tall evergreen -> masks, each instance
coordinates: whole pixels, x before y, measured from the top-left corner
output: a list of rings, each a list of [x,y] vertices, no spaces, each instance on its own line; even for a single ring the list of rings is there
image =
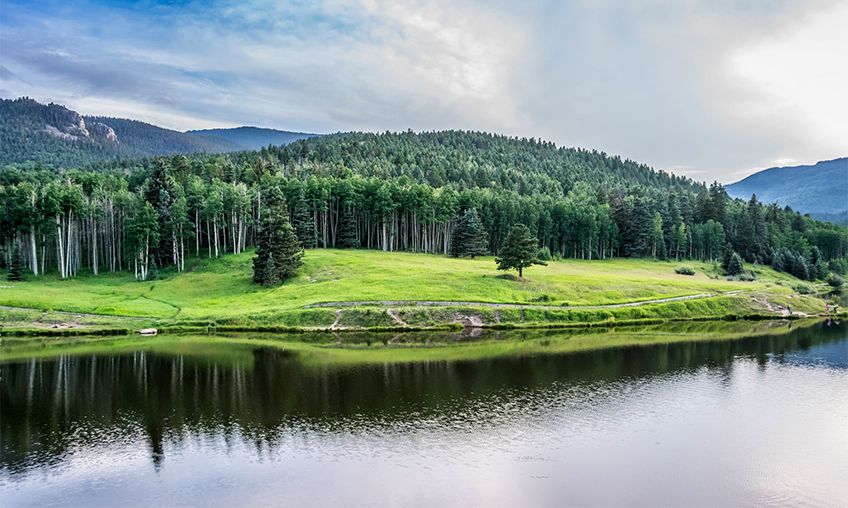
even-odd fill
[[[738,253],[734,252],[731,256],[726,269],[728,275],[738,275],[742,273],[744,269],[743,266],[743,262],[741,257]]]
[[[173,223],[171,215],[171,210],[176,197],[172,189],[173,181],[170,175],[170,166],[165,158],[156,158],[153,163],[153,168],[147,184],[144,199],[153,206],[157,216],[159,236],[155,244],[150,245],[150,250],[156,258],[160,266],[168,262],[173,256],[174,241],[171,228]]]
[[[24,280],[23,274],[24,270],[23,262],[20,250],[17,245],[12,250],[12,255],[6,279],[11,282],[20,282]]]
[[[305,195],[301,195],[294,207],[291,220],[299,240],[304,248],[313,248],[317,247],[317,230],[313,214],[306,199]]]
[[[296,269],[302,265],[303,248],[289,220],[286,210],[285,198],[277,185],[268,185],[263,191],[264,211],[257,235],[257,249],[253,262],[254,268],[253,281],[266,286],[278,285],[295,274]]]
[[[339,238],[337,244],[338,247],[343,248],[355,248],[359,247],[359,243],[355,218],[352,209],[346,205],[341,217],[339,227]]]
[[[476,256],[481,256],[487,254],[487,235],[484,227],[475,208],[471,208],[466,210],[458,222],[452,234],[451,247],[451,256],[456,257],[470,256],[472,259]]]
[[[522,224],[516,224],[510,230],[496,259],[498,270],[506,270],[517,269],[519,273],[519,278],[523,280],[523,269],[533,265],[541,265],[546,266],[545,262],[539,259],[539,248],[537,240],[526,226]]]

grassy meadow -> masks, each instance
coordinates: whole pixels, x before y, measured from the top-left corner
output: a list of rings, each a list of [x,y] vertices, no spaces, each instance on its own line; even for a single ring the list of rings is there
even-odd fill
[[[343,307],[304,308],[311,305],[329,302],[396,301],[451,301],[537,305],[526,310],[485,308],[466,303],[467,311],[481,313],[486,324],[544,321],[595,321],[607,319],[630,319],[721,316],[771,310],[765,302],[790,305],[799,311],[820,313],[821,300],[795,294],[792,287],[800,281],[766,267],[756,267],[756,282],[726,281],[712,264],[703,263],[622,259],[585,261],[564,260],[526,269],[524,282],[496,270],[493,258],[459,259],[435,255],[357,250],[314,249],[307,252],[297,277],[276,288],[264,288],[251,283],[253,252],[213,259],[195,259],[188,263],[186,273],[161,272],[158,280],[137,283],[129,273],[85,275],[63,281],[50,275],[0,287],[0,306],[149,319],[173,324],[212,321],[217,323],[281,325],[299,327],[327,327],[335,323],[341,327],[394,326],[399,323],[382,309],[366,305]],[[406,324],[425,326],[454,320],[454,308],[425,308],[402,305],[398,315]],[[707,293],[719,295],[712,298],[612,309],[602,306]],[[677,275],[674,269],[683,264],[696,268],[695,276]]]

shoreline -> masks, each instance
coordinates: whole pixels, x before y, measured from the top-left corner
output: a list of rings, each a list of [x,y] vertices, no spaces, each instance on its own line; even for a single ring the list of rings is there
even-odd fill
[[[427,325],[413,324],[343,326],[293,326],[253,323],[231,324],[209,321],[203,324],[193,323],[165,323],[154,321],[145,321],[141,318],[126,318],[114,316],[117,320],[129,319],[138,323],[138,327],[110,326],[95,327],[89,326],[50,328],[32,326],[0,327],[0,337],[29,337],[140,336],[139,330],[143,328],[155,328],[159,334],[180,335],[192,334],[245,333],[327,334],[429,332],[464,332],[470,336],[487,331],[562,330],[599,329],[621,327],[633,327],[676,323],[721,322],[799,321],[824,320],[830,318],[848,319],[848,312],[841,311],[835,315],[814,314],[786,315],[759,313],[711,315],[676,317],[647,317],[635,319],[618,319],[613,318],[591,321],[556,321],[534,320],[530,321],[481,323],[475,322],[446,322]],[[450,308],[456,311],[468,312],[468,308]],[[76,313],[61,312],[70,316]],[[104,318],[110,316],[99,315]]]

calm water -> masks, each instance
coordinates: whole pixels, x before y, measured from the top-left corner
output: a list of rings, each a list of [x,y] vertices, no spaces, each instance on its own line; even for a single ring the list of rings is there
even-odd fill
[[[140,352],[108,356],[74,356],[0,364],[0,505],[99,505],[506,505],[848,505],[848,329],[844,324],[796,331],[787,335],[730,341],[632,347],[562,355],[544,355],[462,362],[439,362],[338,368],[308,365],[277,349],[237,350],[231,356]]]

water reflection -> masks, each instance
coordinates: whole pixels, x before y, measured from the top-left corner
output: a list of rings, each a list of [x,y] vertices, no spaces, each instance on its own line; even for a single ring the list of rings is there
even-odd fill
[[[104,453],[145,443],[149,470],[160,471],[171,453],[184,454],[193,448],[208,455],[233,453],[234,449],[252,448],[254,457],[276,460],[275,449],[292,451],[305,436],[320,436],[321,447],[346,449],[351,453],[380,449],[384,461],[388,455],[380,440],[415,440],[429,430],[438,430],[443,440],[429,443],[445,447],[428,450],[435,463],[456,460],[450,450],[459,443],[445,437],[453,430],[468,437],[485,435],[487,442],[514,443],[516,433],[530,440],[535,429],[557,442],[579,443],[580,436],[615,421],[625,427],[636,409],[622,410],[630,395],[655,389],[657,379],[673,380],[710,379],[710,387],[732,392],[741,361],[750,363],[762,371],[768,365],[786,365],[843,370],[848,368],[846,325],[802,328],[787,334],[731,341],[696,342],[604,349],[571,354],[506,357],[485,360],[371,365],[343,368],[303,364],[296,355],[278,349],[264,348],[234,353],[233,357],[137,352],[119,355],[63,356],[59,358],[0,364],[0,482],[31,480],[30,473],[60,469],[76,455],[95,450]],[[498,421],[522,422],[515,426],[497,426]],[[671,406],[638,411],[673,411]],[[533,462],[533,456],[519,455],[517,460]],[[672,396],[663,404],[682,404]],[[393,450],[410,453],[403,445]]]

